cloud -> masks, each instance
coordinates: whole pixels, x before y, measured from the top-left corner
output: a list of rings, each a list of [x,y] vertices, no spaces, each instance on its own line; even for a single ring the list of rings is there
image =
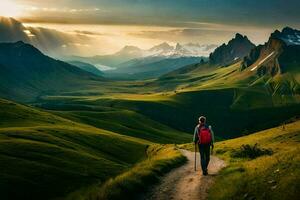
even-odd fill
[[[53,7],[46,7],[28,6],[23,6],[23,10],[25,10],[34,13],[34,12],[53,13],[80,13],[89,12],[87,13],[96,12],[102,12],[105,10],[102,10],[96,7],[92,8],[69,8],[65,7],[61,8]]]
[[[107,34],[97,32],[89,31],[79,30],[75,30],[74,33],[82,35],[93,35],[91,36],[96,35],[98,36],[107,35]]]
[[[0,42],[10,42],[23,41],[29,43],[33,45],[45,53],[49,55],[57,57],[67,53],[70,54],[79,54],[84,47],[89,47],[94,42],[94,38],[86,34],[72,34],[59,31],[52,29],[39,27],[35,27],[25,26],[21,23],[12,18],[0,17]]]
[[[233,31],[221,30],[208,30],[196,28],[185,28],[181,29],[174,29],[159,31],[144,31],[128,33],[131,35],[136,37],[147,38],[155,39],[159,39],[172,42],[176,41],[179,42],[184,42],[197,41],[203,44],[220,43],[225,40],[223,39],[225,38],[229,38],[233,35]]]

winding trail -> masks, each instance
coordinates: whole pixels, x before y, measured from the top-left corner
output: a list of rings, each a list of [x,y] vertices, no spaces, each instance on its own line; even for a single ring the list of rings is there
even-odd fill
[[[197,155],[197,171],[194,171],[194,152],[184,150],[180,150],[188,159],[187,163],[182,166],[178,168],[173,170],[163,177],[160,183],[151,189],[143,198],[147,200],[203,200],[207,198],[208,190],[212,184],[216,175],[221,168],[225,167],[225,162],[222,160],[214,156],[211,156],[211,160],[208,168],[209,176],[203,176],[200,165],[199,156],[199,152]]]

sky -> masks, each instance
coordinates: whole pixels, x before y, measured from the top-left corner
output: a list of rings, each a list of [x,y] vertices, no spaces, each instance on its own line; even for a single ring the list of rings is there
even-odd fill
[[[54,29],[70,33],[74,32],[94,37],[97,45],[101,46],[101,48],[97,48],[97,52],[89,52],[89,54],[96,54],[111,53],[119,49],[125,45],[134,45],[143,48],[149,48],[164,41],[174,45],[178,42],[183,43],[193,42],[203,44],[221,44],[226,42],[238,32],[247,35],[251,41],[257,44],[265,42],[271,33],[276,29],[280,29],[286,26],[290,26],[296,28],[300,28],[300,0],[254,0],[58,0],[0,0],[0,15],[10,16],[16,18],[28,26],[40,26]]]

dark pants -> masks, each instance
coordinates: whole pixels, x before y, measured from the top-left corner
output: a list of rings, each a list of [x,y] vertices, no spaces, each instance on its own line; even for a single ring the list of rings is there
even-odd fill
[[[198,145],[199,149],[201,162],[201,167],[203,172],[207,172],[207,168],[210,160],[210,144],[200,144]]]

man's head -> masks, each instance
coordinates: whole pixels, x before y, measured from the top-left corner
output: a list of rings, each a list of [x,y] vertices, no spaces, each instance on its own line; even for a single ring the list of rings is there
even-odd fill
[[[206,117],[202,116],[200,116],[199,119],[199,124],[204,124],[206,121]]]

